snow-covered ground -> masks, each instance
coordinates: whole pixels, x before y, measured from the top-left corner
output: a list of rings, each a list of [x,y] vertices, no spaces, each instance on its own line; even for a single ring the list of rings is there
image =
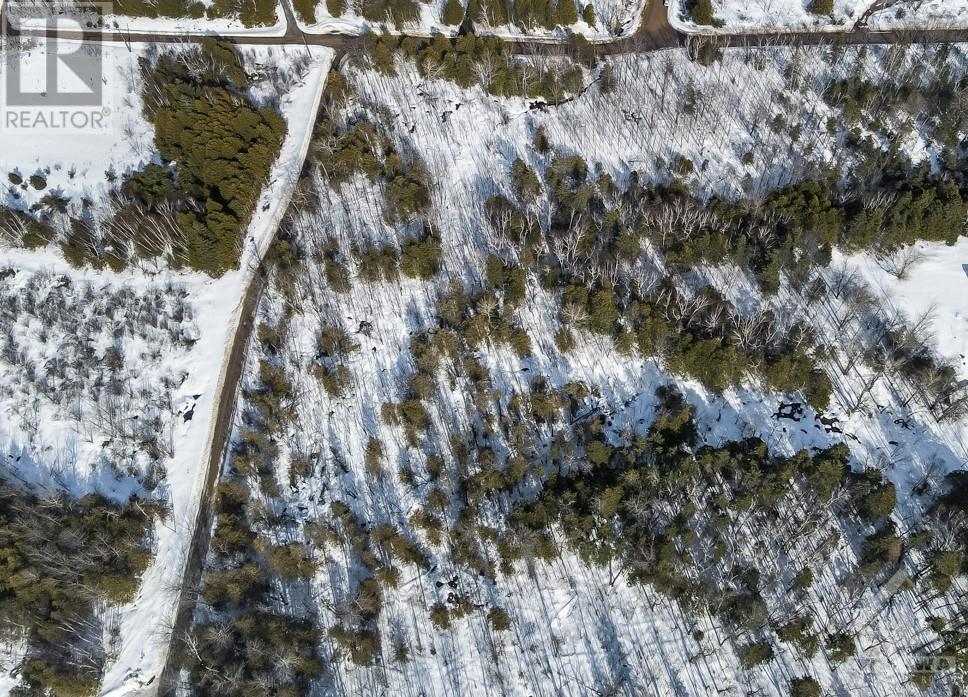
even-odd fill
[[[570,27],[571,31],[583,34],[592,40],[628,35],[637,28],[646,0],[588,0],[594,8],[596,21],[594,27],[581,20],[581,11],[579,11],[579,21]],[[350,5],[344,14],[338,17],[332,17],[324,0],[318,2],[315,10],[316,22],[307,24],[297,15],[297,25],[308,33],[326,34],[337,33],[361,33],[367,29],[378,32],[383,28],[393,31],[393,26],[367,21]],[[456,34],[458,27],[443,24],[442,13],[447,0],[431,0],[419,3],[420,17],[417,21],[403,24],[402,32],[411,35],[430,35],[434,33]],[[478,23],[474,29],[480,34],[494,34],[510,39],[527,37],[563,37],[567,34],[564,29],[547,30],[539,26],[525,30],[518,26],[508,25],[494,27]]]
[[[883,9],[873,13],[867,25],[874,29],[963,28],[968,27],[968,3],[964,0],[898,0]]]
[[[149,54],[155,48],[142,44],[103,44],[101,48],[104,119],[99,127],[78,130],[38,127],[13,131],[0,129],[0,172],[5,193],[0,202],[9,207],[26,209],[51,192],[75,201],[85,198],[96,200],[103,198],[126,174],[142,168],[155,158],[152,126],[142,114],[141,81],[138,70],[138,59]],[[46,40],[29,38],[7,43],[2,50],[12,61],[18,61],[22,82],[39,93],[47,88],[43,76],[48,56]],[[46,181],[46,188],[39,190],[29,184],[29,176],[40,174]],[[61,52],[66,47],[83,51],[81,42],[61,41]],[[7,179],[12,173],[24,180],[22,185],[15,185]],[[5,78],[11,64],[4,60],[0,73]],[[51,110],[59,106],[54,97],[47,95]]]
[[[674,27],[687,32],[716,33],[797,31],[804,30],[844,31],[851,28],[870,6],[872,0],[834,0],[832,15],[817,15],[810,12],[811,0],[712,0],[714,17],[717,22],[716,26],[698,25],[689,17],[689,0],[672,0],[669,9],[669,18]]]
[[[957,367],[961,378],[968,378],[968,302],[965,297],[968,292],[968,239],[962,238],[953,248],[942,244],[920,243],[902,253],[898,261],[907,262],[910,266],[900,278],[896,275],[897,262],[892,259],[879,260],[869,255],[849,258],[848,262],[855,264],[865,280],[877,293],[913,323],[926,315],[930,316],[930,331],[938,352]]]
[[[891,56],[892,72],[884,67],[892,51],[886,46],[835,52],[829,49],[730,49],[709,68],[690,61],[676,50],[613,59],[616,89],[605,97],[594,87],[573,100],[555,107],[531,108],[525,99],[502,100],[482,93],[478,88],[465,92],[446,82],[424,80],[411,67],[399,64],[400,78],[368,73],[362,88],[366,100],[385,105],[395,117],[391,126],[402,140],[426,144],[426,161],[434,171],[455,171],[476,186],[464,209],[452,223],[475,229],[481,199],[502,188],[494,181],[506,157],[537,158],[526,145],[537,126],[545,127],[551,142],[567,153],[581,153],[589,163],[598,163],[623,187],[634,170],[664,178],[666,166],[680,157],[691,160],[695,170],[684,179],[702,193],[734,197],[775,188],[813,173],[821,166],[851,164],[841,132],[828,132],[827,121],[835,112],[821,98],[830,82],[860,70],[874,82],[909,72],[926,81],[933,73],[930,60],[936,49],[917,47]],[[932,160],[939,150],[915,128],[903,139],[903,148],[915,162]],[[950,59],[953,65],[964,66],[964,47],[954,46]],[[798,141],[791,143],[790,134],[795,128]]]
[[[278,543],[299,539],[302,522],[331,520],[330,501],[347,503],[366,527],[389,522],[411,533],[410,515],[423,503],[427,452],[454,457],[446,436],[469,432],[474,396],[443,377],[430,409],[433,439],[426,448],[407,448],[399,430],[381,420],[381,404],[401,399],[412,365],[407,356],[414,332],[435,325],[434,300],[452,278],[469,282],[491,248],[481,203],[490,195],[509,191],[507,169],[516,156],[541,169],[548,161],[530,147],[536,127],[543,126],[554,148],[600,166],[624,188],[632,171],[661,180],[675,157],[689,157],[696,169],[686,180],[697,192],[752,195],[814,173],[820,165],[848,166],[820,95],[829,80],[852,72],[858,53],[809,49],[731,50],[707,69],[674,52],[615,59],[616,89],[608,96],[592,88],[570,103],[541,109],[420,77],[411,66],[399,65],[397,78],[350,68],[348,74],[360,98],[348,113],[379,113],[401,151],[415,152],[432,174],[433,221],[442,234],[443,270],[436,280],[366,283],[355,277],[349,293],[333,293],[319,265],[308,262],[296,279],[293,296],[270,290],[260,309],[260,322],[285,325],[285,349],[276,357],[293,381],[298,417],[279,445],[277,480],[288,482],[290,454],[309,456],[310,472],[275,498],[259,497],[283,523],[259,531]],[[519,564],[494,584],[454,563],[446,546],[430,546],[431,570],[403,564],[399,585],[385,590],[379,626],[384,643],[377,667],[355,667],[325,639],[320,694],[535,695],[754,694],[786,696],[790,678],[810,673],[832,694],[919,694],[909,680],[913,649],[926,640],[925,617],[951,613],[937,602],[923,604],[911,593],[889,597],[892,589],[860,588],[849,598],[835,591],[846,584],[857,554],[845,538],[823,553],[819,532],[801,539],[793,558],[783,559],[792,530],[779,521],[750,554],[777,561],[765,574],[780,579],[784,570],[811,564],[816,582],[803,600],[821,627],[845,627],[857,634],[858,655],[836,668],[821,651],[810,660],[783,643],[768,664],[744,672],[734,651],[738,638],[718,621],[685,612],[661,594],[630,585],[610,569],[593,569],[566,550],[552,563]],[[922,514],[911,486],[927,477],[936,484],[946,472],[966,465],[968,423],[938,423],[910,393],[912,387],[881,380],[857,400],[868,377],[860,368],[842,373],[828,365],[836,392],[827,413],[843,434],[821,427],[810,410],[800,423],[775,419],[778,397],[751,386],[714,395],[695,382],[672,378],[653,362],[623,356],[602,337],[580,335],[577,348],[564,356],[554,346],[557,310],[551,297],[532,282],[516,318],[532,338],[533,352],[526,360],[493,345],[478,352],[499,395],[524,388],[535,375],[545,375],[556,386],[578,379],[596,388],[613,434],[651,422],[657,386],[674,381],[696,408],[702,439],[711,444],[758,434],[778,453],[848,441],[856,464],[878,467],[898,486],[898,516],[906,528]],[[896,284],[884,278],[871,256],[838,259],[824,274],[831,286],[848,265],[911,317],[936,300],[938,350],[949,357],[964,350],[968,328],[963,320],[968,242],[953,247],[925,246],[926,260]],[[380,188],[359,176],[336,192],[317,179],[318,211],[311,205],[296,215],[293,229],[310,253],[335,239],[341,248],[394,242],[403,232],[387,221]],[[846,299],[808,305],[786,285],[774,299],[762,297],[754,281],[735,269],[703,268],[697,274],[746,312],[769,310],[802,317],[840,349],[850,351],[864,308],[846,308]],[[340,545],[313,550],[319,568],[305,596],[282,583],[274,586],[275,597],[315,600],[288,609],[313,614],[324,629],[333,625],[359,574]],[[321,323],[341,326],[360,346],[346,358],[352,383],[344,398],[331,398],[311,373]],[[430,623],[426,609],[454,591],[467,595],[476,609],[444,631]],[[370,436],[383,442],[385,475],[367,471],[365,447]],[[915,130],[904,145],[915,159],[930,159],[936,148]],[[509,611],[512,631],[494,632],[485,615],[494,604]],[[884,74],[885,49],[873,47],[861,67],[874,79]],[[257,388],[258,343],[252,342],[245,384]],[[931,50],[912,48],[903,57],[904,66],[923,66]],[[417,473],[416,487],[404,486],[395,471],[407,465]],[[845,331],[834,330],[844,312],[857,313]],[[797,609],[781,595],[770,599],[788,614]],[[407,660],[392,658],[397,644],[406,648]],[[788,129],[799,126],[795,144]]]
[[[170,391],[170,450],[162,460],[165,476],[160,486],[172,512],[155,530],[156,552],[135,601],[120,609],[114,622],[119,632],[109,647],[109,662],[102,686],[102,695],[141,695],[165,662],[168,630],[174,615],[177,589],[196,515],[212,433],[212,420],[228,343],[239,320],[240,301],[258,260],[270,243],[300,171],[333,54],[329,49],[286,46],[243,50],[250,70],[270,76],[278,69],[280,83],[289,87],[278,104],[288,124],[288,134],[251,221],[240,268],[215,280],[193,273],[127,271],[123,273],[71,269],[55,250],[2,250],[2,267],[17,271],[9,283],[23,283],[37,273],[68,277],[76,291],[87,286],[106,293],[171,294],[181,298],[191,314],[187,324],[195,343],[168,348],[162,343],[122,342],[127,368],[152,387],[151,380],[174,375]],[[142,484],[114,476],[102,468],[103,446],[98,429],[90,434],[74,427],[68,415],[38,396],[43,437],[31,442],[10,412],[31,395],[20,395],[13,402],[4,397],[0,418],[0,437],[6,453],[23,453],[4,462],[23,478],[58,486],[64,479],[75,494],[94,489],[117,496]],[[140,125],[137,131],[148,144],[136,151],[132,141],[123,141],[112,150],[111,141],[73,137],[45,139],[41,136],[26,146],[0,131],[0,150],[6,168],[51,167],[50,183],[73,197],[104,194],[103,171],[109,169],[122,173],[151,157],[150,132],[145,133],[138,98],[133,95],[122,117]],[[137,58],[149,49],[135,45],[125,56],[123,75],[137,74]],[[257,98],[268,96],[268,90],[257,83],[252,91]],[[4,380],[16,382],[16,370],[4,367]],[[104,342],[96,343],[95,358],[103,358]],[[74,167],[74,178],[66,175]]]
[[[276,5],[274,23],[266,26],[247,26],[237,17],[210,18],[204,15],[198,18],[187,17],[134,17],[110,13],[98,15],[102,31],[122,34],[139,32],[177,36],[186,34],[232,36],[238,37],[253,36],[280,37],[286,34],[286,20],[280,0]],[[80,25],[71,16],[72,9],[69,2],[51,3],[51,13],[57,12],[57,26],[65,31],[76,30]],[[17,7],[12,5],[11,15],[17,18],[17,26],[27,29],[45,29],[49,18],[37,15],[36,9],[31,8],[29,16],[18,14]],[[82,25],[89,15],[79,14]],[[202,0],[204,6],[212,5],[211,1]]]

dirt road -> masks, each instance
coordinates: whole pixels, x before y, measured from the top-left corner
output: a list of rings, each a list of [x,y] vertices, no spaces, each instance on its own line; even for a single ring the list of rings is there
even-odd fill
[[[593,47],[597,55],[613,55],[648,52],[700,42],[711,42],[721,47],[847,44],[852,45],[906,43],[943,43],[968,42],[968,29],[939,29],[884,31],[869,30],[862,21],[841,31],[804,31],[761,33],[711,34],[681,32],[670,25],[667,14],[668,10],[660,0],[649,0],[635,32],[627,36],[595,41]],[[282,2],[287,29],[281,36],[221,36],[226,40],[242,45],[276,45],[303,44],[329,47],[341,52],[349,52],[362,48],[362,38],[356,35],[306,33],[298,27],[289,2]],[[120,31],[59,31],[17,28],[15,19],[7,18],[8,8],[4,8],[4,22],[11,21],[5,32],[10,36],[54,36],[65,39],[134,43],[166,43],[196,41],[213,34],[187,34],[181,35]],[[572,49],[570,40],[561,36],[508,40],[509,49],[516,55],[535,55],[569,53]],[[864,20],[874,9],[891,4],[889,0],[880,0],[865,15]]]

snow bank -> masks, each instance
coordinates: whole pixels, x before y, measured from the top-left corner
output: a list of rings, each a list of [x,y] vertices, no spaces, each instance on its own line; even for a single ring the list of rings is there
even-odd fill
[[[109,14],[103,15],[102,31],[119,34],[136,33],[147,33],[177,36],[182,35],[215,35],[231,37],[261,36],[268,37],[281,37],[286,35],[287,21],[280,1],[276,4],[275,23],[271,26],[245,26],[238,17],[231,17],[211,19],[205,16],[199,18],[183,17],[131,17],[123,15]],[[18,20],[18,26],[29,29],[44,29],[47,19],[30,17]],[[66,19],[63,5],[56,5],[59,11],[58,26],[69,24],[70,20]],[[66,25],[67,29],[74,28]]]

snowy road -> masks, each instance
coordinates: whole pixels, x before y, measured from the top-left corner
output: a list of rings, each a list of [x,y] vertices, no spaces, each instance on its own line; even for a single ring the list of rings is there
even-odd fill
[[[713,41],[720,47],[738,47],[755,45],[776,46],[794,46],[836,44],[850,45],[955,43],[968,41],[968,29],[921,29],[873,30],[862,25],[869,12],[856,25],[842,31],[781,31],[773,32],[705,33],[701,30],[687,32],[673,27],[669,21],[666,7],[657,0],[649,0],[633,33],[625,37],[591,39],[596,55],[611,55],[640,53],[690,45],[697,41]],[[285,32],[275,35],[219,34],[211,31],[174,35],[170,33],[113,30],[91,32],[7,27],[8,36],[37,36],[130,43],[170,43],[174,41],[189,41],[215,36],[243,45],[311,45],[329,47],[340,53],[363,49],[363,38],[357,34],[340,33],[322,34],[304,32],[295,20],[290,3],[284,0],[281,4],[285,17]],[[576,50],[571,40],[566,37],[547,36],[507,40],[512,52],[521,55],[533,55],[571,53]],[[5,24],[15,20],[0,6]],[[874,4],[871,9],[878,9],[891,3],[882,1]],[[408,32],[414,36],[420,36],[422,32]]]

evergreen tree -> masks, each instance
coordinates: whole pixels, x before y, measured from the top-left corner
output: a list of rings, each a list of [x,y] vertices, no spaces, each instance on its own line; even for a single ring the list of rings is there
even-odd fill
[[[557,24],[568,27],[578,22],[578,10],[575,0],[559,0],[557,8],[556,17]]]
[[[696,0],[692,10],[691,17],[693,22],[700,25],[713,25],[715,20],[713,11],[712,0]]]
[[[820,697],[821,693],[820,687],[816,680],[811,677],[799,677],[791,680],[790,687],[790,697]]]
[[[454,26],[461,24],[465,14],[464,7],[459,0],[447,0],[442,11],[442,19],[443,23]]]

